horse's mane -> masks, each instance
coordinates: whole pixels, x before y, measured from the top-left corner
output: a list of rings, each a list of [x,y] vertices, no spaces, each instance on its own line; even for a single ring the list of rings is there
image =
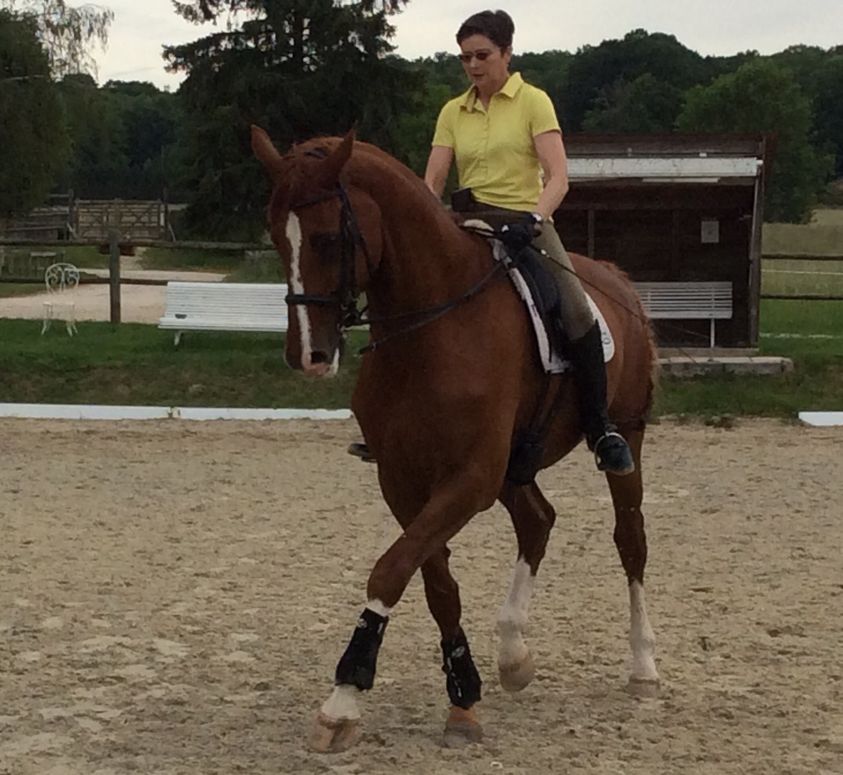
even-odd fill
[[[414,199],[413,206],[427,208],[426,214],[435,219],[436,231],[442,234],[450,233],[454,240],[459,241],[459,235],[467,239],[472,239],[458,228],[448,213],[419,176],[395,157],[372,144],[355,140],[352,154],[343,171],[349,182],[371,192],[378,179],[388,178],[392,184],[398,183]],[[329,155],[344,139],[340,137],[318,136],[296,145],[281,158],[290,164],[290,183],[287,194],[282,197],[288,201],[295,191],[308,183],[307,168],[312,164],[319,164],[319,159],[311,156],[314,152],[323,155]]]

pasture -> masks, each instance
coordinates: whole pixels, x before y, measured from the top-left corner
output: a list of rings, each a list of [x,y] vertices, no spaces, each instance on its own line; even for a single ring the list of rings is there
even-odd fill
[[[378,554],[399,534],[379,495],[374,469],[344,454],[357,429],[351,422],[193,423],[91,423],[0,420],[5,459],[0,471],[4,532],[0,554],[0,772],[17,775],[151,773],[214,775],[277,773],[656,773],[832,775],[843,760],[843,672],[840,665],[843,539],[838,509],[843,489],[836,460],[839,430],[801,427],[775,420],[740,420],[734,430],[665,422],[650,429],[645,446],[645,510],[649,537],[648,599],[663,686],[659,699],[635,700],[623,691],[628,659],[626,586],[613,543],[608,491],[583,448],[539,478],[559,516],[537,584],[527,636],[538,665],[536,682],[519,695],[507,695],[497,684],[495,616],[505,594],[516,550],[512,528],[500,506],[479,516],[453,541],[453,567],[463,595],[465,624],[484,683],[484,743],[458,751],[438,747],[447,704],[436,632],[416,578],[387,628],[376,687],[364,698],[364,735],[358,748],[333,758],[309,753],[303,746],[309,722],[330,685],[334,667],[365,598],[365,579]]]

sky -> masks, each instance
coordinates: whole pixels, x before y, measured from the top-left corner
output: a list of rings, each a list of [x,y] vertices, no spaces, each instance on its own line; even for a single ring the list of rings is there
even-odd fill
[[[771,54],[798,43],[826,48],[843,44],[843,0],[636,0],[583,0],[569,4],[556,0],[523,0],[502,6],[515,20],[514,52],[538,52],[554,49],[573,51],[584,45],[597,45],[605,39],[622,37],[635,28],[675,35],[681,43],[703,55],[728,55],[748,50]],[[162,88],[177,89],[183,75],[166,73],[161,55],[162,46],[188,42],[220,30],[212,25],[192,25],[176,15],[170,0],[96,0],[116,13],[107,50],[95,52],[100,84],[110,80],[146,80]],[[407,8],[391,20],[397,31],[393,41],[399,55],[411,59],[443,51],[456,51],[455,32],[463,20],[480,9],[502,7],[469,0],[411,0]]]

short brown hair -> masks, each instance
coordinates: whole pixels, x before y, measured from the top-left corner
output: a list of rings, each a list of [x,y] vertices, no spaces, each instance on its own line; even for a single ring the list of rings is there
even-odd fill
[[[500,10],[495,11],[487,10],[475,14],[468,18],[460,27],[456,35],[456,39],[458,44],[470,36],[479,34],[486,37],[502,50],[509,48],[512,44],[514,29],[514,23],[511,17],[505,12]]]

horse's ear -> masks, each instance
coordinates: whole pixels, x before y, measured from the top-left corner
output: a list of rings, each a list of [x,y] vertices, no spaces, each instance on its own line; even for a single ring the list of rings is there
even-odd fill
[[[319,173],[320,182],[323,186],[331,187],[338,182],[341,170],[348,161],[352,153],[355,137],[355,131],[353,129],[348,132],[340,143],[331,154],[324,160],[320,166]]]
[[[282,160],[281,156],[275,147],[266,131],[256,125],[251,125],[251,146],[254,154],[273,178],[281,172]]]

